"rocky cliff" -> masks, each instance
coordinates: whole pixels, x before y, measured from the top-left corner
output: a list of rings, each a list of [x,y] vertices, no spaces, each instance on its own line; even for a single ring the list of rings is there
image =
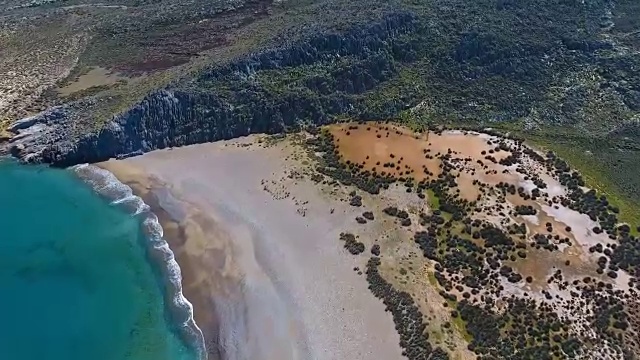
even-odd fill
[[[128,87],[114,95],[107,92],[52,108],[36,116],[18,121],[9,129],[18,136],[3,148],[27,162],[46,162],[61,166],[127,156],[160,148],[212,141],[255,133],[278,133],[319,125],[345,118],[362,120],[402,118],[419,125],[444,123],[496,127],[503,123],[508,130],[521,125],[528,132],[573,133],[577,128],[586,137],[600,139],[605,134],[618,134],[637,118],[640,55],[619,40],[611,21],[624,25],[630,17],[612,13],[610,0],[596,0],[588,6],[574,1],[540,0],[534,2],[494,1],[480,2],[463,0],[435,1],[386,8],[360,16],[336,16],[352,2],[333,7],[323,4],[309,13],[312,18],[270,35],[271,43],[262,50],[205,68],[164,88],[154,90],[136,104],[105,122],[112,112],[127,107],[106,105],[120,101],[129,104]],[[317,19],[325,13],[341,20],[341,25],[329,26]],[[360,14],[364,3],[358,3],[356,13]]]
[[[72,104],[55,107],[37,115],[17,122],[9,130],[18,135],[4,149],[25,162],[48,163],[58,166],[67,166],[79,163],[93,162],[139,154],[156,149],[220,140],[256,133],[275,133],[328,123],[338,115],[347,113],[355,107],[354,97],[336,95],[330,90],[326,96],[318,96],[314,93],[286,92],[276,94],[266,91],[255,82],[256,72],[309,66],[328,61],[334,62],[342,58],[352,59],[341,68],[348,73],[348,84],[339,82],[332,87],[342,87],[343,93],[362,93],[392,74],[394,58],[388,55],[388,50],[400,36],[416,30],[414,15],[404,12],[389,15],[371,25],[356,27],[343,33],[323,33],[288,45],[247,56],[224,66],[203,71],[197,78],[150,94],[129,110],[116,116],[97,132],[78,136],[72,135],[74,109],[82,104]],[[218,86],[206,86],[212,84],[242,84],[242,89],[230,92]],[[311,88],[318,89],[323,85],[310,83]],[[397,52],[397,57],[404,57],[404,52]]]

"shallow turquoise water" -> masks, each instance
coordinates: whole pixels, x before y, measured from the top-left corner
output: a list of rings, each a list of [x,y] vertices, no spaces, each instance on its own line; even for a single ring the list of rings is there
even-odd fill
[[[101,198],[69,171],[19,165],[12,162],[0,161],[0,360],[125,360],[193,360],[197,357],[183,342],[168,319],[161,282],[146,256],[140,221]]]

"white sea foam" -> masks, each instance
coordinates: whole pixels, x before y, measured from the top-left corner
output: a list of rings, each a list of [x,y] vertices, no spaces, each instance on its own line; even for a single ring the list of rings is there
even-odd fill
[[[69,168],[80,178],[92,186],[95,191],[100,195],[111,201],[113,205],[121,207],[134,216],[139,217],[142,222],[143,230],[148,241],[151,258],[157,262],[158,267],[167,283],[166,297],[171,300],[171,308],[174,319],[180,323],[183,334],[196,349],[200,360],[206,360],[207,355],[203,333],[195,322],[193,315],[193,306],[184,296],[182,292],[182,281],[181,270],[169,245],[163,238],[163,230],[156,215],[152,213],[150,207],[139,197],[133,194],[132,189],[118,180],[111,172],[89,164],[82,164]]]

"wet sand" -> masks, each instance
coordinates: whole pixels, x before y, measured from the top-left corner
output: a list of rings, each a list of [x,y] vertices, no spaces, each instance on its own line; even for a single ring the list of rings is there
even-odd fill
[[[324,359],[402,359],[398,336],[389,313],[384,311],[384,305],[369,292],[364,275],[358,275],[353,268],[362,264],[343,250],[337,238],[356,214],[347,214],[349,206],[331,215],[330,209],[336,205],[323,198],[313,185],[302,180],[288,191],[301,198],[306,197],[304,216],[294,201],[279,200],[263,188],[262,180],[279,177],[286,165],[282,148],[275,146],[265,148],[227,146],[228,143],[214,143],[153,152],[139,157],[100,164],[130,186],[151,206],[159,217],[167,239],[182,270],[185,297],[193,303],[195,320],[204,333],[210,359],[253,360]]]
[[[202,276],[197,264],[208,260],[197,256],[192,249],[202,246],[204,239],[203,228],[209,231],[214,239],[213,232],[216,228],[211,219],[204,217],[194,208],[190,208],[174,197],[165,185],[158,179],[150,176],[139,169],[120,162],[113,162],[99,164],[99,166],[108,170],[116,175],[120,181],[131,187],[135,194],[141,197],[145,203],[151,207],[153,213],[157,215],[164,232],[164,237],[172,250],[180,266],[183,280],[183,293],[196,309],[214,309],[215,307],[211,299],[209,290],[212,286],[209,277]],[[208,334],[210,338],[217,338],[218,322],[214,311],[194,311],[194,319],[203,332]],[[210,360],[221,359],[217,343],[207,340],[207,347]],[[219,239],[223,237],[216,234],[215,238]]]

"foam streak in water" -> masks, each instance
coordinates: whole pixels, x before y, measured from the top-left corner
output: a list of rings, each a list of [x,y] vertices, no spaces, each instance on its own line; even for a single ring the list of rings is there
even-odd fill
[[[199,359],[206,360],[207,355],[203,333],[195,322],[193,315],[193,306],[184,296],[182,292],[182,283],[181,270],[168,244],[163,238],[163,230],[156,215],[152,213],[150,208],[140,197],[133,195],[132,189],[118,180],[113,174],[108,171],[89,164],[81,164],[70,168],[75,174],[92,186],[95,191],[100,195],[111,201],[112,204],[121,207],[134,216],[140,217],[146,237],[149,241],[148,248],[152,259],[161,271],[163,276],[167,281],[166,297],[172,302],[170,308],[174,319],[180,323],[182,334],[198,353]]]

